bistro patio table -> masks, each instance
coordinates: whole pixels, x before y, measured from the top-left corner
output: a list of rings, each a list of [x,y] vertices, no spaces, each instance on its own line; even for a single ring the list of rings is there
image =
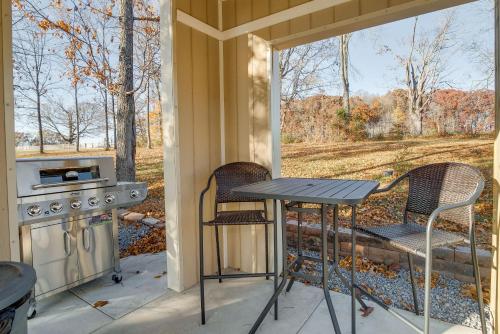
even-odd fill
[[[379,187],[378,181],[326,179],[300,178],[278,178],[273,180],[260,182],[231,189],[233,192],[242,195],[273,200],[274,217],[276,221],[277,200],[281,201],[282,233],[283,277],[281,283],[274,282],[274,293],[259,316],[250,331],[251,334],[255,333],[274,303],[275,306],[275,319],[277,319],[278,298],[286,284],[288,276],[292,277],[287,292],[296,277],[308,277],[304,274],[299,272],[304,259],[313,261],[322,262],[322,283],[325,297],[335,333],[340,333],[340,329],[328,288],[328,279],[334,272],[340,277],[342,282],[351,290],[352,302],[351,319],[352,333],[355,333],[356,298],[360,303],[363,309],[369,312],[369,308],[360,297],[360,293],[366,293],[355,284],[356,240],[355,241],[356,206],[361,203]],[[301,212],[310,212],[316,209],[303,208],[301,203],[319,204],[321,208],[318,212],[321,216],[322,233],[321,258],[305,257],[301,253],[290,267],[287,262],[288,250],[286,232],[286,210]],[[346,205],[352,208],[351,222],[352,226],[352,253],[351,284],[338,270],[338,205]],[[334,237],[334,256],[331,269],[328,271],[328,260],[327,245],[328,239],[327,222],[327,213],[332,207],[334,211],[333,219]]]

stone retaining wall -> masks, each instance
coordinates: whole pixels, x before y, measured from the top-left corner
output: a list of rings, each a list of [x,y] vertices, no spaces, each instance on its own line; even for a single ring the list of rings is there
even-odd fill
[[[453,248],[439,248],[433,250],[433,270],[450,273],[458,280],[466,282],[474,282],[473,273],[472,260],[469,247],[466,245]],[[407,267],[407,255],[395,249],[383,242],[365,234],[357,232],[356,245],[357,254],[377,263],[383,263],[387,265],[398,264],[403,267]],[[321,224],[304,224],[302,228],[302,234],[303,248],[315,251],[320,251]],[[479,249],[477,251],[482,281],[488,281],[490,277],[492,259],[490,251]],[[339,228],[340,256],[351,255],[351,229]],[[289,220],[287,225],[288,245],[295,247],[297,239],[297,221]],[[425,259],[414,256],[415,265],[419,266],[423,269]],[[328,250],[331,255],[333,252],[333,244],[329,243]]]

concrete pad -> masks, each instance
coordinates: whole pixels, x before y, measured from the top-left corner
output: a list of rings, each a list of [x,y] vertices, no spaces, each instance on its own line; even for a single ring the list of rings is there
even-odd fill
[[[156,254],[145,254],[122,259],[121,264],[123,279],[121,283],[117,284],[111,279],[111,274],[100,278],[75,288],[71,290],[74,294],[92,306],[98,301],[107,301],[107,304],[99,308],[99,310],[114,319],[118,319],[131,312],[156,299],[167,292],[166,259],[166,254],[163,252]]]
[[[97,333],[113,333],[120,332],[120,334],[143,332],[150,334],[157,333],[181,334],[216,333],[247,333],[256,317],[257,312],[261,309],[272,291],[272,284],[266,284],[265,279],[241,279],[239,280],[228,280],[221,284],[215,281],[208,282],[206,287],[207,325],[201,326],[200,322],[200,309],[199,288],[193,288],[182,294],[174,293],[164,296],[104,328],[100,329]]]
[[[77,297],[66,291],[39,301],[37,307],[37,317],[28,321],[28,332],[39,334],[65,334],[69,333],[76,334],[83,334],[90,333],[103,326],[112,322],[114,320],[86,303]]]
[[[368,317],[364,317],[358,312],[356,319],[356,333],[363,334],[381,333],[388,334],[415,333],[414,330],[391,314],[372,302],[366,302],[375,309]],[[333,327],[326,303],[324,299],[313,314],[298,333],[301,334],[323,334],[326,332],[333,332]],[[351,333],[351,298],[349,296],[331,291],[332,301],[342,333]],[[464,334],[470,334],[479,333],[481,332],[464,326],[454,325],[433,319],[431,322],[431,333]],[[403,310],[397,310],[397,312],[409,320],[415,323],[421,328],[423,327],[424,318]]]
[[[165,253],[154,255],[144,255],[132,257],[123,260],[124,276],[123,285],[115,285],[104,279],[80,287],[74,292],[91,304],[98,300],[108,300],[109,304],[99,309],[95,309],[71,293],[66,292],[41,301],[39,309],[40,315],[29,322],[30,333],[100,333],[194,334],[247,333],[273,292],[273,281],[259,278],[225,280],[221,284],[214,280],[206,282],[206,325],[200,325],[200,302],[198,285],[181,294],[171,291],[165,292],[166,282],[165,275],[155,278],[165,267]],[[282,294],[279,299],[279,320],[275,322],[272,308],[259,329],[258,334],[281,334],[298,333],[302,334],[329,333],[333,330],[322,289],[296,282],[291,292]],[[412,329],[375,304],[375,311],[367,318],[357,316],[357,333],[381,333],[388,334],[413,333]],[[333,302],[343,333],[350,333],[350,297],[339,293],[331,292]],[[461,334],[480,332],[469,328],[432,320],[431,333]],[[398,311],[406,317],[422,326],[423,318],[404,311]],[[159,296],[153,297],[152,290],[160,290]],[[155,299],[148,302],[149,297]]]

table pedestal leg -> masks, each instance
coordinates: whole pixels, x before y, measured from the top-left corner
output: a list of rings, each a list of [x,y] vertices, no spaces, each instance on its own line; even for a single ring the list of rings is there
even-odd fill
[[[337,318],[335,313],[331,299],[328,280],[329,280],[328,248],[328,233],[327,226],[328,228],[327,217],[327,206],[323,204],[321,208],[322,232],[322,250],[321,254],[322,260],[322,273],[323,281],[322,279],[324,293],[329,312],[334,329],[337,334],[341,333]]]
[[[282,236],[282,249],[283,265],[282,280],[278,287],[275,286],[275,291],[272,297],[271,297],[249,332],[249,334],[254,334],[257,330],[263,321],[273,305],[275,305],[275,319],[277,314],[277,301],[280,294],[287,283],[288,271],[287,259],[288,253],[287,239],[286,228],[286,216],[285,203],[281,201],[281,214]],[[275,268],[275,272],[277,272],[277,265]],[[276,247],[275,252],[278,251]],[[275,246],[277,243],[275,241]],[[275,279],[277,283],[277,279],[275,278]]]

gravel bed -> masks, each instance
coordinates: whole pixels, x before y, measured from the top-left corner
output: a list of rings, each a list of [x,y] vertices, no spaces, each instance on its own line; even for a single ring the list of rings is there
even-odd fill
[[[126,224],[121,221],[119,223],[119,244],[120,252],[124,251],[130,246],[143,237],[148,234],[151,228],[146,225],[141,223],[135,224],[134,223],[130,224]]]
[[[461,288],[464,283],[455,279],[444,273],[442,273],[437,283],[436,287],[431,289],[431,317],[437,319],[450,323],[462,325],[478,329],[481,328],[477,301],[465,296],[461,295]],[[356,281],[360,284],[364,284],[372,289],[374,294],[383,300],[387,300],[391,302],[391,306],[408,311],[413,311],[413,298],[409,276],[409,271],[404,268],[400,269],[396,278],[392,279],[376,273],[360,272],[356,272]],[[349,295],[350,291],[344,286],[336,275],[332,275],[330,282],[330,289]],[[418,288],[419,311],[423,312],[424,288]],[[486,318],[489,326],[491,326],[490,306],[485,305]],[[321,263],[315,263],[310,265],[314,269],[319,273],[321,269]],[[345,277],[350,278],[350,271],[340,267],[340,270]],[[320,256],[317,252],[303,251],[304,254],[316,257]],[[289,249],[290,254],[296,255],[295,249]],[[422,274],[416,273],[417,279]],[[310,283],[313,285],[320,286],[320,284]]]

